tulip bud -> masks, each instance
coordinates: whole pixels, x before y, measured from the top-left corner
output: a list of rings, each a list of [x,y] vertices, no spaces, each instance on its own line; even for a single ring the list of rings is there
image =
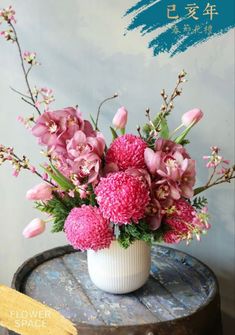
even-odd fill
[[[36,236],[44,232],[45,228],[45,221],[42,220],[38,218],[36,218],[30,222],[25,228],[22,233],[25,238],[31,238]]]
[[[114,117],[112,122],[115,128],[120,129],[124,129],[126,125],[127,121],[127,117],[128,113],[127,111],[124,107],[120,107],[122,108],[119,108]]]
[[[186,127],[191,126],[189,125],[195,124],[203,117],[203,113],[200,109],[196,108],[195,108],[183,114],[182,119],[182,124]]]
[[[37,200],[46,201],[52,199],[52,188],[49,184],[43,183],[42,183],[35,186],[31,189],[27,191],[26,196],[27,199],[30,200]]]

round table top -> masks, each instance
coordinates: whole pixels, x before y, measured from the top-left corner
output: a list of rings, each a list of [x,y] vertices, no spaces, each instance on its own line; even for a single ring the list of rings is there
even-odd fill
[[[108,326],[139,325],[157,323],[173,320],[191,315],[208,304],[218,292],[217,281],[212,271],[198,260],[180,251],[155,244],[152,248],[152,257],[151,274],[146,284],[137,291],[123,295],[115,295],[103,292],[94,286],[89,277],[87,269],[86,253],[76,251],[70,246],[56,248],[45,252],[25,262],[15,275],[13,282],[13,287],[22,292],[54,308],[77,325],[82,324],[97,326],[103,325]]]

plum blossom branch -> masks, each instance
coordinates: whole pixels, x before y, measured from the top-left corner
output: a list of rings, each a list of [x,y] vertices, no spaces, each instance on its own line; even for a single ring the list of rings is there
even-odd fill
[[[21,159],[18,155],[16,155],[13,148],[0,145],[0,167],[4,162],[8,161],[11,163],[14,169],[13,174],[16,178],[17,177],[22,169],[30,170],[31,172],[35,174],[42,179],[45,180],[44,176],[38,172],[34,166],[30,164],[29,159],[25,156],[24,155]],[[46,182],[54,186],[50,181],[46,180]]]
[[[24,64],[24,60],[22,51],[21,47],[16,30],[12,22],[8,22],[8,23],[12,30],[14,34],[15,38],[15,42],[17,46],[19,53],[21,64],[25,80],[28,89],[29,95],[30,93],[30,98],[32,102],[33,107],[37,110],[38,114],[41,115],[41,113],[38,107],[35,105],[36,101],[33,95],[31,87],[29,81],[28,77],[30,69],[32,68],[32,64],[28,70],[27,71]]]
[[[220,149],[216,146],[212,146],[211,149],[211,155],[207,156],[204,156],[203,159],[208,160],[206,167],[210,169],[211,167],[212,171],[210,176],[207,182],[204,186],[199,187],[194,190],[194,195],[196,195],[212,187],[226,182],[230,183],[232,179],[235,179],[235,165],[228,167],[229,161],[225,159],[221,156],[219,154]],[[216,178],[216,174],[217,176],[219,175],[220,176]]]
[[[29,81],[28,76],[33,66],[39,64],[36,59],[36,53],[32,52],[26,52],[22,53],[22,50],[18,37],[14,24],[16,23],[15,16],[15,10],[11,7],[13,6],[9,6],[8,8],[0,10],[0,24],[4,22],[9,26],[9,29],[1,32],[1,35],[4,36],[7,41],[12,41],[10,42],[16,43],[17,48],[19,53],[21,65],[23,72],[27,88],[28,88],[29,96],[27,99],[29,98],[30,99],[33,106],[37,111],[40,116],[42,114],[41,113],[37,105],[35,105],[36,101],[31,88]],[[26,69],[24,62],[25,62],[29,65],[29,69]],[[18,93],[25,97],[25,95],[23,95],[19,91]]]

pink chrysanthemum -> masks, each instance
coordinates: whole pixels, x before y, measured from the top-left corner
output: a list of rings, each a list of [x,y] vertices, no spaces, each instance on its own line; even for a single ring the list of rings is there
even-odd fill
[[[131,134],[127,134],[118,137],[114,140],[107,152],[106,159],[106,163],[109,164],[113,163],[117,165],[118,169],[123,171],[129,168],[135,168],[140,169],[146,167],[144,157],[144,152],[147,147],[146,142],[139,137]]]
[[[84,205],[80,208],[73,208],[67,218],[64,227],[67,239],[75,249],[86,250],[91,249],[96,251],[100,249],[107,248],[109,247],[113,238],[112,232],[109,226],[109,221],[105,219],[100,212],[99,208],[86,205]]]
[[[148,188],[146,184],[141,178],[128,174],[124,172],[118,172],[110,174],[106,178],[102,178],[95,190],[97,197],[97,201],[100,207],[100,209],[104,217],[111,220],[113,222],[119,224],[138,223],[139,220],[144,217],[146,207],[150,200],[149,192]]]

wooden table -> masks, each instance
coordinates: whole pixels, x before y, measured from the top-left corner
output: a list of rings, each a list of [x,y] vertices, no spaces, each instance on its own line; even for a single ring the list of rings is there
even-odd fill
[[[198,260],[182,252],[163,246],[153,246],[152,251],[152,260],[151,275],[145,286],[135,292],[124,295],[114,295],[106,293],[96,288],[90,280],[87,271],[86,254],[75,250],[70,246],[65,246],[46,251],[25,262],[18,270],[13,279],[12,287],[54,308],[76,324],[79,334],[92,335],[98,334],[107,335],[207,335],[222,335],[221,324],[220,301],[217,281],[212,271]]]

